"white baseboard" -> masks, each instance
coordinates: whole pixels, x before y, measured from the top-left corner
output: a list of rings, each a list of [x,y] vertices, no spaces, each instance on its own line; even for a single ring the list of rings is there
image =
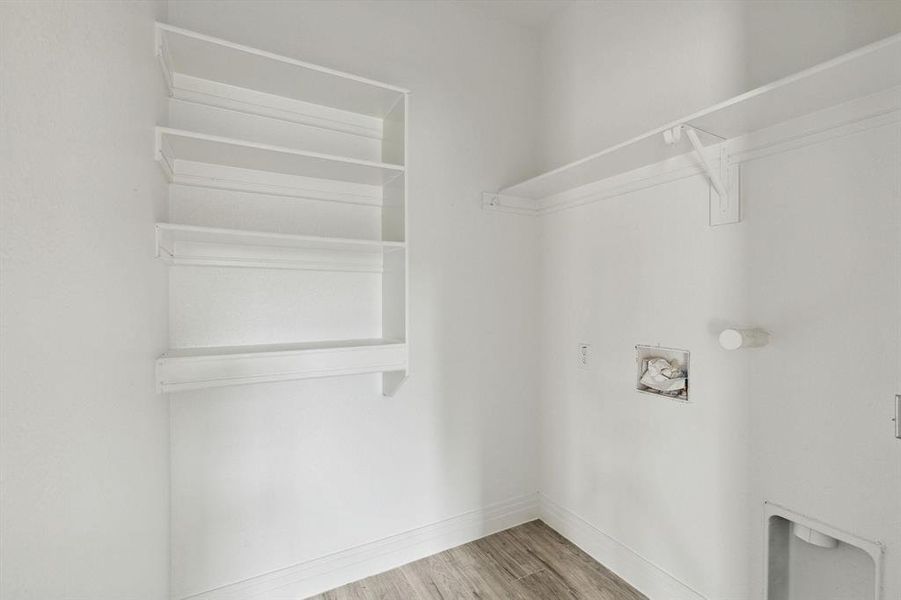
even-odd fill
[[[604,533],[576,514],[540,494],[529,494],[468,512],[440,521],[211,590],[187,596],[181,600],[299,600],[394,568],[538,518],[611,570],[652,600],[707,600],[703,596],[627,546]]]
[[[461,514],[447,519],[258,576],[211,590],[184,597],[183,600],[298,600],[408,563],[538,518],[538,494],[529,494]]]
[[[544,496],[539,494],[539,512],[541,520],[603,565],[618,575],[651,600],[706,600],[705,596],[694,590],[671,575],[624,544],[604,533],[579,516]]]

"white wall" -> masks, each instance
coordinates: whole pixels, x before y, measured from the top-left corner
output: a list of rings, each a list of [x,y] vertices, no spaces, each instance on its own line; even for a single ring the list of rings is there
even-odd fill
[[[539,421],[542,451],[541,492],[710,599],[762,598],[762,502],[769,499],[889,546],[886,598],[901,592],[897,507],[901,501],[897,442],[890,433],[891,399],[898,385],[901,264],[898,241],[898,125],[751,162],[742,170],[743,223],[714,229],[707,228],[707,184],[698,176],[544,217],[542,236],[542,397]],[[615,3],[578,3],[562,15],[543,39],[545,163],[559,164],[627,138],[759,84],[901,30],[901,7],[896,3]],[[658,344],[691,350],[692,403],[683,405],[634,392],[634,344]],[[716,346],[715,332],[726,324],[756,324],[774,330],[775,343],[754,353],[727,354]],[[590,371],[577,370],[575,355],[580,341],[595,345],[595,365]],[[798,372],[840,374],[837,381]]]
[[[412,89],[408,170],[411,270],[411,376],[395,398],[381,397],[376,376],[258,385],[172,395],[172,508],[173,596],[181,598],[527,494],[536,492],[535,408],[537,379],[535,357],[537,264],[536,221],[482,212],[479,194],[531,172],[536,132],[537,45],[531,32],[484,19],[464,4],[410,2],[173,2],[169,6],[171,23]],[[173,325],[173,343],[241,343],[255,334],[227,315],[265,310],[270,298],[232,306],[231,295],[218,297],[211,320],[234,329],[201,330],[197,320],[184,319]],[[173,219],[235,226],[231,204],[216,212],[216,197],[186,205],[180,191],[172,196]],[[188,280],[198,273],[173,273],[173,316],[186,315],[190,298],[201,298]],[[298,317],[278,334],[287,337],[310,335],[312,325],[281,303],[274,310]],[[316,221],[295,224],[284,218],[277,226],[307,232],[331,218],[323,213]],[[312,276],[276,273],[287,291]],[[239,282],[207,271],[204,280],[236,290]],[[266,200],[265,210],[289,210],[284,203]],[[365,222],[353,231],[368,233]]]
[[[546,216],[542,250],[544,379],[541,413],[542,461],[541,492],[708,598],[759,598],[764,500],[774,501],[869,539],[881,539],[890,546],[887,597],[897,593],[901,571],[893,555],[901,545],[895,514],[901,496],[896,443],[891,431],[891,398],[898,383],[899,281],[897,170],[889,165],[901,158],[897,126],[751,162],[742,171],[745,218],[741,225],[707,228],[707,186],[699,176]],[[691,404],[684,405],[635,392],[634,344],[657,344],[691,350]],[[773,330],[774,344],[749,353],[728,353],[718,348],[715,335],[724,325],[760,325]],[[581,341],[593,344],[595,364],[588,372],[577,369],[575,348]]]
[[[743,243],[733,230],[707,228],[707,186],[701,178],[691,178],[545,217],[542,243],[542,343],[544,371],[540,417],[542,454],[541,493],[710,598],[745,598],[748,587],[747,398],[733,391],[743,380],[741,357],[726,356],[718,350],[710,321],[747,316],[742,279]],[[662,345],[691,351],[691,404],[683,404],[635,392],[635,344]],[[577,369],[575,348],[581,342],[592,344],[595,364],[588,370]]]
[[[901,197],[901,125],[897,124],[748,163],[742,167],[743,193],[749,200],[743,271],[750,320],[773,329],[775,342],[763,351],[749,354],[750,510],[752,577],[763,572],[759,550],[762,546],[761,507],[763,500],[777,502],[861,537],[886,543],[885,599],[901,596],[901,532],[897,513],[901,502],[901,442],[893,437],[893,397],[901,383]]]
[[[152,50],[154,19],[165,15],[162,3],[3,2],[0,9],[2,196],[2,294],[0,376],[0,466],[2,472],[0,596],[9,600],[75,598],[109,600],[166,598],[168,587],[168,403],[154,392],[153,360],[166,346],[167,281],[165,268],[153,258],[153,221],[165,217],[165,189],[160,171],[152,159],[154,126],[164,107],[164,91]]]
[[[890,486],[899,468],[888,419],[898,371],[898,285],[898,126],[757,161],[744,167],[745,221],[734,228],[706,229],[706,185],[696,177],[536,220],[481,211],[478,194],[534,173],[535,159],[561,163],[901,28],[898,3],[636,2],[577,3],[563,13],[539,45],[533,32],[483,19],[463,4],[408,2],[170,2],[168,22],[411,88],[410,197],[412,284],[411,378],[396,398],[381,397],[376,376],[227,388],[171,396],[172,596],[183,597],[540,490],[710,598],[760,598],[762,500],[775,501],[889,545],[888,598],[901,594],[896,510],[901,491]],[[152,158],[152,125],[161,120],[164,92],[151,49],[151,22],[167,12],[155,3],[2,3],[4,197],[2,201],[2,566],[0,595],[12,598],[161,598],[167,596],[168,405],[153,393],[153,360],[168,344],[249,342],[257,329],[210,329],[178,307],[194,281],[185,270],[172,274],[174,320],[167,340],[167,270],[152,260],[152,221],[166,218],[163,180]],[[692,350],[693,403],[681,405],[632,392],[635,343],[667,344]],[[773,345],[752,355],[722,353],[712,337],[720,324],[733,321],[760,323],[776,333]],[[172,219],[238,226],[213,196],[182,204],[175,193]],[[842,371],[835,385],[796,379],[789,367]],[[594,344],[594,369],[575,370],[576,343]],[[648,281],[676,271],[680,277],[666,290]],[[216,285],[242,285],[222,274]]]
[[[558,166],[622,141],[733,96],[897,32],[901,27],[901,9],[896,1],[820,0],[816,2],[769,0],[723,2],[718,0],[683,0],[679,2],[659,2],[652,0],[614,0],[602,2],[578,2],[561,13],[542,34],[542,91],[543,163],[546,168]]]

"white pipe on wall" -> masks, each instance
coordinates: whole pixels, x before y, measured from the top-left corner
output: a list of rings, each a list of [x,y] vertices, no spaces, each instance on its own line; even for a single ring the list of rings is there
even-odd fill
[[[722,348],[729,350],[736,350],[741,348],[756,347],[761,347],[767,345],[769,341],[769,333],[764,330],[756,328],[742,329],[733,329],[729,328],[722,331],[719,336],[719,342]]]

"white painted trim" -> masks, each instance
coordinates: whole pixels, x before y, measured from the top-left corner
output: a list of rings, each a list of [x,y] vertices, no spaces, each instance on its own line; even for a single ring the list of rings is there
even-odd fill
[[[156,126],[157,136],[163,138],[168,136],[180,138],[184,138],[221,144],[228,146],[235,146],[249,149],[294,156],[303,159],[317,159],[352,166],[368,167],[398,174],[403,174],[404,166],[310,151],[275,145],[256,142],[216,135],[168,127]]]
[[[269,59],[275,61],[345,79],[363,84],[381,88],[403,94],[409,93],[409,90],[374,80],[314,64],[228,41],[223,39],[196,32],[160,22],[156,22],[157,31],[166,31],[198,40]],[[161,34],[160,38],[165,39]]]
[[[405,371],[407,366],[407,347],[403,341],[375,339],[355,341],[181,349],[171,350],[156,360],[156,374],[158,390],[163,393],[229,386],[359,374]]]
[[[859,104],[845,105],[826,111],[741,137],[729,142],[730,162],[741,164],[755,160],[834,140],[901,123],[901,88],[897,88],[893,94],[898,100],[897,105],[890,107],[884,107],[882,102],[876,102],[880,98],[871,98],[867,105]],[[805,128],[804,123],[811,120],[816,123],[811,127]]]
[[[771,127],[707,147],[706,151],[719,155],[722,147],[726,148],[730,167],[755,160],[901,123],[901,87],[899,87],[794,119]],[[703,174],[703,169],[687,154],[536,200],[495,193],[483,193],[483,207],[487,210],[533,216],[542,216],[682,179]],[[493,206],[490,201],[492,197],[497,199]]]
[[[378,118],[315,104],[182,74],[176,72],[170,85],[170,96],[175,100],[200,104],[222,110],[227,110],[264,118],[304,125],[378,140],[382,139],[382,120]]]
[[[318,594],[333,588],[377,574],[538,518],[652,600],[708,600],[701,593],[691,588],[626,545],[596,528],[584,519],[541,494],[536,493],[517,497],[426,525],[206,591],[173,597],[182,600],[295,600]]]
[[[333,246],[353,250],[357,250],[401,249],[405,247],[405,242],[399,241],[329,237],[293,234],[274,232],[218,228],[203,226],[163,223],[156,223],[155,227],[161,233],[173,237],[176,242],[180,234],[185,240],[193,236],[217,236],[224,239],[228,239],[234,243],[241,243],[248,239],[247,244],[256,245],[261,242],[267,245],[288,247]]]
[[[405,173],[403,166],[312,152],[165,127],[157,126],[155,150],[156,158],[170,183],[182,185],[358,204],[381,205],[383,186]],[[275,156],[281,166],[285,158],[293,169],[301,172],[285,173],[274,167],[263,169],[232,166],[224,162],[220,152],[211,152],[207,147],[205,156],[195,159],[179,158],[171,142],[178,138],[205,143],[216,144],[226,148],[234,148],[241,152],[249,152],[265,162]],[[333,173],[323,178],[302,172],[310,172],[327,165]]]
[[[694,165],[688,157],[679,157],[598,182],[557,195],[536,201],[536,215],[542,216],[581,206],[686,178],[701,175],[702,171],[698,166]]]
[[[704,596],[615,538],[608,535],[584,519],[539,493],[539,506],[540,518],[549,526],[652,600],[707,600]]]
[[[410,278],[411,274],[410,254],[408,247],[410,236],[409,208],[410,202],[410,190],[409,179],[405,175],[402,181],[403,203],[403,239],[405,243],[405,252],[403,258],[404,279],[403,286],[403,320],[404,324],[403,337],[407,341],[407,368],[401,373],[383,373],[382,390],[383,395],[387,397],[394,397],[410,377],[410,366],[411,314],[410,310],[411,290]],[[407,165],[409,160],[410,122],[410,94],[404,94],[402,107],[397,105],[388,112],[389,117],[398,108],[403,108],[403,165]],[[382,318],[383,334],[385,336],[385,306],[389,301],[387,296],[383,278]],[[384,237],[385,223],[384,219],[385,213],[383,209],[382,237]],[[389,125],[388,143],[390,143],[392,136],[392,129]],[[385,151],[384,144],[386,140],[383,134],[383,154]]]
[[[247,267],[382,273],[385,253],[404,250],[405,242],[326,237],[216,228],[166,223],[157,223],[155,227],[157,246],[156,256],[171,265]]]
[[[400,533],[363,544],[214,589],[181,597],[186,600],[297,600],[385,571],[538,518],[538,502],[536,494],[529,494],[490,505]]]
[[[251,193],[269,196],[294,198],[302,200],[325,202],[334,202],[381,209],[383,203],[381,187],[339,182],[245,169],[180,160],[178,164],[179,172],[175,173],[171,164],[164,158],[158,162],[172,185],[228,191],[228,192]]]
[[[155,52],[163,74],[167,86],[167,90],[171,96],[173,77],[171,66],[172,62],[167,42],[163,33],[163,29],[158,26],[154,29]]]
[[[901,109],[897,108],[901,90],[896,88],[887,92],[828,109],[706,148],[710,153],[719,153],[720,147],[725,145],[731,165],[740,165],[747,162],[883,127],[901,123]],[[537,201],[537,214],[541,216],[693,176],[702,175],[703,171],[688,155],[684,155]]]
[[[855,99],[850,96],[856,92],[859,98],[874,93],[882,93],[899,84],[898,72],[889,68],[896,64],[901,53],[901,34],[896,34],[794,74],[762,86],[575,161],[500,190],[501,192],[522,197],[539,198],[554,194],[541,191],[549,187],[563,192],[591,182],[584,179],[580,172],[591,171],[591,166],[616,156],[622,151],[629,149],[634,152],[636,147],[656,148],[655,138],[661,137],[666,131],[682,125],[690,125],[700,131],[714,131],[713,135],[722,139],[731,139],[793,119],[798,114],[810,114]],[[772,107],[780,105],[797,110],[773,112]],[[583,181],[583,184],[570,183],[573,179]],[[554,185],[547,184],[560,179],[564,180]],[[888,68],[891,76],[886,75]]]
[[[770,531],[770,521],[772,517],[778,517],[805,526],[860,549],[868,554],[874,562],[874,600],[881,600],[884,585],[883,566],[885,547],[882,542],[868,540],[855,535],[772,502],[764,501],[764,508],[764,584],[765,596],[769,599]]]

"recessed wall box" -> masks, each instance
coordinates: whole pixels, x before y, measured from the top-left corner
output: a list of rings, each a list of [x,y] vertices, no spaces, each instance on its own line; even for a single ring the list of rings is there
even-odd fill
[[[637,368],[636,389],[641,392],[661,396],[686,403],[689,398],[689,352],[685,350],[656,346],[636,345],[636,362]]]

